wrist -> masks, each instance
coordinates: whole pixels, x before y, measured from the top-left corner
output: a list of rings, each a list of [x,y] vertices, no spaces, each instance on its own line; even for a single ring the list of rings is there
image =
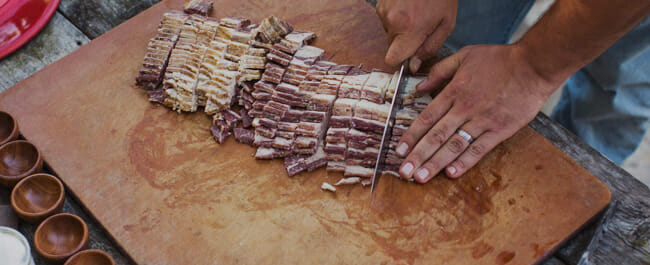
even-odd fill
[[[539,78],[541,82],[548,84],[542,87],[549,87],[549,91],[542,91],[549,95],[562,85],[572,74],[581,67],[572,67],[566,59],[559,53],[554,53],[543,49],[539,49],[533,45],[529,45],[525,42],[520,42],[510,45],[512,49],[512,54],[515,60],[519,61],[519,64],[530,70],[535,77]]]

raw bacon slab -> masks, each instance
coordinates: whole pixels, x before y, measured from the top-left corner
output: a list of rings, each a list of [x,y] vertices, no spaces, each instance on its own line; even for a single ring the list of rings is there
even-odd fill
[[[253,144],[253,146],[258,147],[266,147],[270,148],[272,146],[273,140],[272,138],[265,137],[261,135],[255,134]]]
[[[272,96],[272,94],[265,92],[257,90],[256,90],[251,93],[251,96],[257,101],[267,101],[271,100]],[[255,104],[256,102],[252,103]],[[267,102],[263,102],[265,103]]]
[[[323,148],[321,144],[317,149],[316,152],[305,160],[307,171],[311,172],[312,171],[316,170],[316,169],[327,165],[328,161],[327,160],[325,150],[324,152]]]
[[[344,171],[344,176],[347,177],[357,177],[368,178],[372,177],[374,169],[375,168],[370,168],[361,166],[353,165],[346,165]]]
[[[348,75],[344,77],[341,84],[339,88],[339,97],[346,98],[359,99],[365,83],[368,79],[370,75],[362,73],[360,74],[356,74],[356,71],[350,70],[354,72],[352,75]]]
[[[227,137],[231,135],[231,132],[229,131],[223,131],[219,126],[215,125],[210,128],[210,129],[213,136],[218,143],[221,144],[227,139]]]
[[[330,143],[328,142],[324,149],[329,154],[336,154],[344,156],[342,157],[344,158],[347,148],[345,143]]]
[[[276,137],[280,137],[288,139],[294,139],[296,136],[295,132],[286,131],[278,130],[276,133]]]
[[[285,36],[278,44],[274,45],[274,47],[286,53],[290,54],[294,54],[298,49],[307,44],[316,37],[315,33],[307,31],[293,31]]]
[[[281,20],[274,16],[270,16],[262,21],[259,26],[251,32],[251,35],[254,36],[255,40],[260,41],[266,43],[277,43],[286,35],[293,31],[293,27],[289,24]]]
[[[249,145],[253,145],[254,139],[255,136],[253,131],[241,128],[236,128],[235,127],[234,132],[235,139],[239,142]]]
[[[346,163],[344,162],[338,162],[328,161],[326,169],[329,172],[344,172],[346,168]]]
[[[357,117],[376,121],[380,122],[385,123],[385,122],[390,111],[390,103],[386,103],[380,104],[368,101],[364,99],[358,102],[355,108],[354,116]]]
[[[344,98],[340,98],[335,101],[333,107],[332,114],[338,116],[353,116],[355,107],[359,100],[355,99]]]
[[[301,121],[308,122],[321,123],[326,120],[327,116],[327,112],[317,111],[304,111],[302,117],[301,116]]]
[[[212,2],[203,0],[189,0],[184,6],[184,12],[190,14],[196,14],[204,16],[209,16],[212,10],[213,5]]]
[[[381,134],[383,131],[386,123],[357,117],[352,117],[351,120],[351,127],[360,130],[373,132]]]
[[[351,121],[351,117],[345,116],[331,116],[330,119],[329,124],[331,128],[350,128]]]
[[[312,148],[316,146],[318,142],[318,139],[313,137],[310,137],[300,136],[295,139],[294,146],[298,148]]]
[[[277,63],[277,64],[285,67],[288,66],[293,58],[294,57],[290,54],[285,53],[278,49],[272,48],[266,56],[268,60]]]
[[[294,141],[293,138],[289,139],[281,137],[275,137],[271,146],[278,149],[287,150],[291,150],[294,145],[293,146]]]
[[[387,86],[392,79],[392,75],[387,73],[375,71],[371,73],[367,81],[364,86],[363,90],[360,96],[361,98],[375,103],[380,104],[384,103],[384,99]]]
[[[305,161],[305,160],[307,156],[303,155],[293,155],[286,157],[284,161],[284,165],[287,171],[289,177],[292,177],[300,173],[305,171],[307,168]]]
[[[165,13],[158,27],[156,36],[149,41],[143,64],[136,79],[136,84],[148,90],[153,90],[158,88],[162,81],[164,73],[168,65],[168,59],[177,41],[183,24],[189,16],[177,11],[173,11]]]
[[[294,60],[296,64],[294,66],[304,70],[306,72],[312,64],[313,64],[323,56],[324,50],[315,46],[311,46],[307,45],[302,47],[298,49],[294,55]]]
[[[320,84],[320,82],[327,74],[329,69],[337,64],[332,62],[326,61],[318,61],[312,65],[307,72],[306,79],[308,81],[319,81]]]
[[[257,126],[259,127],[255,127],[255,131],[256,135],[260,135],[269,138],[274,138],[277,130],[276,128],[270,128],[263,126]]]

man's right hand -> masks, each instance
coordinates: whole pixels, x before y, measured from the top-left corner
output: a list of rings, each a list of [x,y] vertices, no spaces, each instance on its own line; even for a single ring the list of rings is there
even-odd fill
[[[434,57],[453,30],[455,26],[457,9],[458,5],[457,0],[379,0],[376,9],[378,15],[381,20],[385,30],[388,34],[389,48],[385,60],[388,65],[397,66],[407,59],[411,58],[409,67],[412,72],[417,72],[423,62]]]

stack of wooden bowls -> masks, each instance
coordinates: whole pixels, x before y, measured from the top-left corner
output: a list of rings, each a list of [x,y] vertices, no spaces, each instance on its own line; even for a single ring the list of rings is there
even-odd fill
[[[10,196],[11,206],[19,218],[31,224],[39,224],[34,235],[34,247],[41,256],[52,264],[99,264],[114,265],[113,259],[103,251],[97,250],[84,250],[88,247],[89,233],[86,223],[78,216],[66,213],[61,213],[65,199],[65,191],[63,183],[55,176],[41,172],[43,164],[42,156],[37,147],[25,140],[18,140],[19,136],[18,122],[9,114],[0,110],[0,184],[12,190]]]

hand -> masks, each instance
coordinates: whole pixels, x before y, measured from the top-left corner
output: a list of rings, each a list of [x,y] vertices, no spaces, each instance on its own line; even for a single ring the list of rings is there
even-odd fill
[[[407,59],[411,57],[409,68],[414,74],[420,67],[422,62],[434,57],[455,27],[458,0],[380,0],[377,4],[376,11],[388,35],[389,47],[385,60],[388,65],[397,66]]]
[[[426,80],[418,85],[419,91],[430,91],[443,85],[446,81],[451,80],[418,117],[401,139],[396,150],[398,154],[406,158],[400,168],[400,176],[409,179],[413,176],[418,183],[425,183],[444,169],[449,177],[455,178],[461,175],[478,162],[481,158],[498,144],[511,136],[534,118],[550,94],[562,84],[555,81],[550,81],[539,74],[525,58],[523,50],[514,45],[482,45],[463,48],[455,54],[434,65]],[[459,128],[473,136],[474,141],[470,143],[456,133]]]

